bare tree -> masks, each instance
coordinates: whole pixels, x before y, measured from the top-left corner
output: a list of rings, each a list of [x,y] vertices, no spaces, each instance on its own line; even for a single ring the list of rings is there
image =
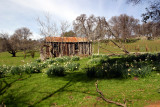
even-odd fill
[[[17,29],[13,35],[13,37],[16,37],[19,41],[21,43],[18,43],[22,46],[19,47],[19,49],[24,51],[24,56],[26,56],[26,50],[28,50],[34,47],[34,44],[32,47],[29,40],[29,38],[32,34],[32,33],[29,28],[23,27],[18,29]]]
[[[77,35],[77,36],[84,37],[85,37],[89,40],[94,42],[96,37],[95,38],[96,34],[95,36],[95,30],[97,25],[96,21],[96,17],[93,15],[92,15],[87,18],[86,14],[82,14],[76,18],[77,19],[73,21],[73,24],[74,30]],[[94,47],[93,50],[94,52]]]
[[[70,26],[71,25],[67,22],[69,21],[61,21],[61,27],[60,25],[61,33],[62,38],[63,37],[64,33],[67,31]]]
[[[5,48],[7,52],[8,51],[11,55],[12,53],[12,57],[16,57],[16,54],[20,48],[20,43],[19,38],[13,35],[9,37],[9,35],[7,34],[1,34],[2,37],[3,35],[3,48]]]
[[[40,35],[45,36],[43,37],[47,37],[56,36],[56,35],[58,32],[57,24],[56,23],[52,21],[51,16],[49,13],[46,13],[44,17],[44,20],[43,20],[38,17],[37,20],[37,21],[39,25]]]
[[[129,16],[125,14],[121,14],[120,16],[115,16],[110,19],[110,22],[113,32],[115,32],[116,36],[125,40],[130,37],[130,36],[136,32],[135,29],[138,25],[139,20],[134,18],[131,16]]]
[[[51,15],[48,13],[46,13],[44,17],[44,20],[41,20],[38,16],[37,21],[39,25],[40,35],[44,36],[44,41],[46,38],[47,37],[56,36],[58,32],[57,24],[53,21],[52,22]],[[42,60],[46,58],[46,57],[43,51],[43,48],[44,42],[41,46],[40,57]],[[49,48],[50,52],[51,57],[53,57],[53,47],[50,43],[50,50]]]
[[[96,39],[98,39],[98,55],[99,53],[99,43],[100,39],[104,39],[106,35],[108,32],[108,26],[106,24],[107,21],[106,21],[105,17],[97,17],[96,20],[96,24],[97,22],[95,30]]]
[[[147,37],[153,37],[151,38],[159,37],[160,35],[160,31],[159,26],[160,28],[160,23],[156,22],[151,21],[153,22],[143,23],[144,24],[140,25],[140,27],[139,31],[140,29],[140,34]]]
[[[91,15],[88,19],[86,15],[87,14],[82,14],[76,18],[77,19],[73,21],[74,31],[76,32],[77,36],[80,36],[88,38],[90,40],[94,40],[94,35],[95,37],[94,33],[96,24],[96,19],[94,15]]]
[[[16,57],[16,53],[21,50],[25,51],[32,48],[34,46],[32,46],[30,41],[29,38],[32,34],[32,33],[28,28],[24,27],[17,29],[13,35],[9,36],[9,34],[5,33],[1,33],[0,36],[1,36],[3,40],[2,44],[3,48],[4,49],[10,53],[11,55],[12,53],[12,57]]]
[[[96,17],[93,15],[91,15],[88,19],[87,16],[85,14],[81,14],[83,15],[78,16],[74,22],[73,23],[74,29],[77,35],[85,36],[87,38],[91,41],[93,41],[104,38],[105,36],[109,34],[110,37],[111,35],[115,37],[115,38],[119,38],[117,37],[116,37],[114,33],[112,31],[110,26],[106,20],[105,17]],[[128,53],[128,51],[127,51],[121,48],[123,47],[121,46],[120,46],[116,43],[113,41],[111,42],[114,42],[115,45],[122,49],[125,53]],[[94,48],[93,49],[94,51]]]

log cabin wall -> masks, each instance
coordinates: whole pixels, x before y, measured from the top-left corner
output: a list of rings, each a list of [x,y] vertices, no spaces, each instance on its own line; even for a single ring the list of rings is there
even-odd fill
[[[63,41],[62,43],[61,37],[52,37],[48,38],[50,39],[47,43],[47,41],[46,39],[46,44],[48,44],[49,48],[49,51],[47,47],[46,50],[47,55],[50,54],[49,56],[51,57],[66,56],[82,55],[91,55],[92,53],[92,46],[91,42],[90,42],[83,38],[83,42],[81,38],[75,37],[67,37],[69,38],[65,37],[65,39],[63,36]]]

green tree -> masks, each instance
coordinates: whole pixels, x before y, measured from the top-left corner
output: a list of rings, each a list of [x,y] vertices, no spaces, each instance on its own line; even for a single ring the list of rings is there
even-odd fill
[[[64,37],[76,37],[77,36],[76,33],[71,30],[69,31],[64,33],[63,36]],[[61,36],[62,36],[62,35],[61,34]]]

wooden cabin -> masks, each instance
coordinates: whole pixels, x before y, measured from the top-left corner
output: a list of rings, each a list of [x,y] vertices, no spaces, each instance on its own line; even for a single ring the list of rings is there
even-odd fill
[[[92,53],[92,46],[91,42],[86,39],[88,38],[74,37],[46,37],[45,41],[47,46],[46,47],[46,53],[48,57],[52,57],[65,56],[83,55],[91,55]]]

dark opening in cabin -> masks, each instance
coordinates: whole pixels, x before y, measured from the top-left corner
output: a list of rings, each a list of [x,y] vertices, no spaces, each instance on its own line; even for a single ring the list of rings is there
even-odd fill
[[[54,48],[57,48],[58,46],[58,44],[54,44]]]
[[[78,50],[78,43],[75,43],[75,50]]]

